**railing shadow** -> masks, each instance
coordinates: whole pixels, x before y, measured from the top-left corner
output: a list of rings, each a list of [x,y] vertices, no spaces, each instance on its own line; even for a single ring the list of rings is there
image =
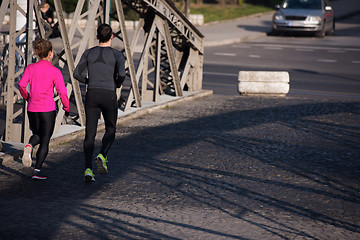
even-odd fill
[[[0,171],[1,184],[0,237],[38,237],[42,239],[59,239],[63,237],[75,239],[166,239],[187,239],[176,235],[177,231],[187,236],[234,239],[249,239],[241,233],[241,224],[248,224],[271,238],[289,239],[296,236],[308,239],[320,239],[315,234],[280,218],[284,215],[319,223],[340,231],[347,231],[360,236],[360,225],[323,208],[317,209],[324,199],[359,206],[360,195],[354,184],[358,180],[346,181],[358,177],[360,153],[358,149],[360,126],[353,122],[344,125],[335,115],[360,115],[360,102],[330,102],[281,105],[281,100],[274,100],[274,107],[267,107],[264,99],[262,108],[250,107],[239,110],[241,105],[222,109],[214,109],[214,114],[207,115],[189,110],[185,115],[173,115],[162,113],[162,117],[146,116],[119,127],[116,140],[109,158],[110,173],[107,177],[96,176],[97,183],[91,184],[81,183],[83,162],[81,139],[74,141],[64,147],[63,151],[50,152],[46,167],[50,179],[45,182],[35,183],[23,177],[15,178],[12,172],[1,165]],[[224,220],[240,224],[238,232],[229,232],[227,228],[217,230],[205,219],[190,221],[182,220],[185,214],[196,214],[197,211],[211,213],[220,212]],[[218,104],[225,107],[228,101],[242,101],[233,97]],[[178,212],[172,215],[165,209],[171,209]],[[159,121],[149,123],[144,125],[144,121]],[[9,176],[2,176],[3,171]],[[41,226],[42,232],[36,231]],[[325,122],[326,117],[332,119]]]

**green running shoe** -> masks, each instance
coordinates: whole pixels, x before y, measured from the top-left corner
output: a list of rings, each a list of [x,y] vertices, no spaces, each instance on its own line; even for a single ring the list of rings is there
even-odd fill
[[[97,163],[98,169],[97,168],[98,173],[103,174],[101,175],[106,175],[108,172],[107,165],[106,165],[108,161],[107,162],[107,157],[104,157],[100,152],[100,155],[99,153],[95,159]]]
[[[84,181],[87,182],[95,182],[95,180],[93,172],[90,168],[88,168],[85,170],[84,177]]]

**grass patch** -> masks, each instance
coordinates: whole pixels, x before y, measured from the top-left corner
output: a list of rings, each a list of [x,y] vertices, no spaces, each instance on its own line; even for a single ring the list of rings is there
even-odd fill
[[[232,6],[221,6],[213,4],[208,4],[196,5],[191,5],[190,14],[202,14],[204,17],[204,23],[234,19],[245,16],[247,16],[258,13],[268,12],[273,10],[273,8],[266,7],[257,5],[245,4],[238,5]]]

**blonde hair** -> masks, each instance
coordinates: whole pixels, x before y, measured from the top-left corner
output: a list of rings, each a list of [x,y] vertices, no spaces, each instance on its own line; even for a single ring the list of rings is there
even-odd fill
[[[39,38],[33,43],[34,53],[37,55],[42,59],[47,57],[49,53],[49,52],[53,50],[51,42],[47,40],[42,38]]]

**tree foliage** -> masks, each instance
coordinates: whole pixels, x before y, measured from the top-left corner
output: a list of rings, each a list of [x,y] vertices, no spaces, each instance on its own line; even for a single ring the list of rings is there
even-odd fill
[[[235,4],[240,5],[244,3],[246,3],[256,5],[261,5],[269,7],[272,7],[282,2],[282,0],[191,0],[191,3],[195,3],[200,4],[204,3],[211,4],[233,5]],[[74,12],[78,1],[76,0],[61,0],[62,6],[64,11],[68,13]],[[183,6],[186,0],[173,0],[174,2],[179,3],[180,3],[180,6]],[[50,0],[51,3],[54,0]],[[85,3],[85,7],[86,5],[88,3]],[[112,3],[114,6],[113,2],[112,0]]]
[[[75,11],[76,7],[78,1],[76,0],[61,0],[62,5],[63,9],[66,13],[71,13]]]
[[[266,6],[269,7],[269,6],[272,7],[282,2],[282,0],[191,0],[191,3],[202,4],[210,4],[229,5],[240,5],[245,3],[249,4]],[[175,2],[180,4],[180,6],[184,5],[184,2],[187,0],[172,0]]]
[[[244,2],[255,5],[261,5],[269,7],[273,7],[277,4],[279,4],[284,0],[244,0]]]

